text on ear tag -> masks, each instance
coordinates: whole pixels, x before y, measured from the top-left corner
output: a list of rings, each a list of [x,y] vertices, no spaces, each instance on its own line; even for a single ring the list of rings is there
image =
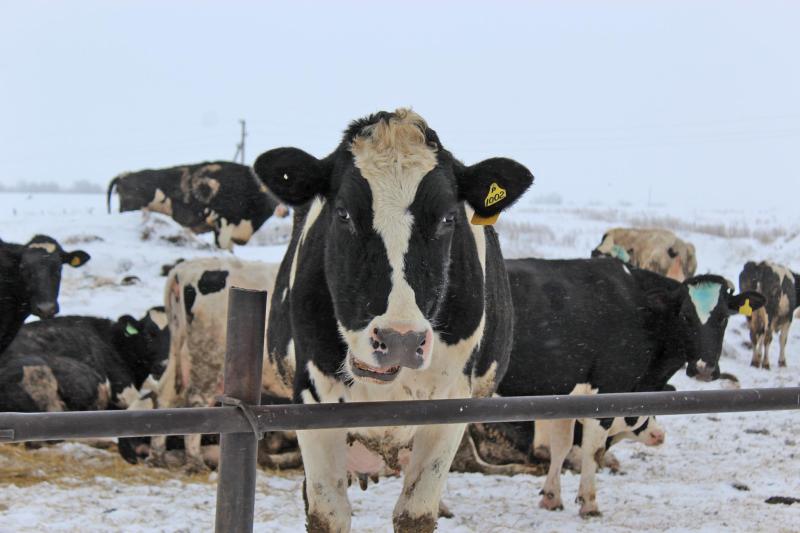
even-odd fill
[[[496,214],[489,217],[483,217],[475,213],[471,218],[470,222],[474,225],[491,225],[495,224],[499,217],[499,213]]]
[[[500,201],[504,199],[507,195],[506,190],[501,187],[495,182],[493,182],[490,187],[486,198],[485,199],[485,206],[488,207],[495,204]]]
[[[80,265],[81,263],[81,259],[78,257],[76,256],[71,258],[70,263],[71,266],[76,267]]]
[[[747,299],[746,299],[744,304],[739,308],[739,314],[741,314],[747,317],[749,317],[752,315],[753,311],[752,307],[751,307],[749,298]]]

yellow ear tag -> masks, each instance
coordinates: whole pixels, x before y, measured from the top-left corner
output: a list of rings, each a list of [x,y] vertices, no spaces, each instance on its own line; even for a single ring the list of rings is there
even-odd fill
[[[70,265],[74,267],[76,267],[80,265],[81,264],[81,260],[79,257],[75,256],[70,261]]]
[[[746,299],[744,304],[739,308],[739,314],[741,314],[747,317],[749,317],[752,315],[753,311],[752,307],[750,306],[750,302],[749,298],[747,299]]]
[[[499,213],[496,214],[490,217],[484,217],[480,216],[475,212],[471,218],[471,224],[476,225],[491,225],[495,224],[499,217]]]
[[[493,182],[490,187],[487,195],[485,199],[485,206],[488,207],[497,203],[507,197],[507,191],[501,187],[495,182]]]

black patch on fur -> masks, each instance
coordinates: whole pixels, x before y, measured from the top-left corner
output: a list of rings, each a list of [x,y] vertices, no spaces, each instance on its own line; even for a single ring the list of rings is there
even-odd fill
[[[228,270],[218,270],[210,271],[211,270],[203,272],[197,285],[200,293],[204,295],[220,291],[224,289],[226,285],[226,281],[229,274]]]
[[[183,292],[184,306],[187,317],[187,321],[191,323],[193,319],[193,314],[191,310],[195,301],[197,294],[196,289],[191,285],[185,285]]]

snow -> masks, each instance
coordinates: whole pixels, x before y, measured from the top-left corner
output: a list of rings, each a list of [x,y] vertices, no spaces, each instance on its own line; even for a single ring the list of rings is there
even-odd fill
[[[623,442],[613,449],[625,475],[598,474],[598,501],[604,516],[587,520],[579,519],[575,505],[579,476],[568,472],[562,478],[565,511],[549,512],[537,507],[543,477],[517,476],[512,478],[451,473],[443,499],[456,517],[439,521],[439,532],[569,531],[590,532],[665,531],[798,531],[800,505],[769,505],[763,502],[771,496],[800,496],[800,447],[797,412],[777,412],[659,417],[667,432],[666,444],[658,448]],[[101,195],[0,194],[0,239],[22,243],[38,232],[56,237],[66,249],[85,249],[93,259],[79,270],[65,267],[60,301],[62,314],[141,315],[150,307],[161,303],[164,278],[160,277],[161,266],[181,258],[226,254],[210,247],[210,236],[192,237],[168,219],[154,214],[145,222],[140,212],[108,215]],[[35,471],[42,481],[3,476],[4,463],[0,452],[0,531],[149,531],[182,532],[211,530],[215,517],[215,475],[194,477],[126,465],[109,452],[78,443],[65,443],[24,453],[76,462],[75,473],[50,474],[47,460]],[[800,213],[759,209],[751,203],[719,209],[657,206],[549,204],[536,203],[535,191],[497,223],[506,257],[587,257],[607,229],[617,226],[661,226],[696,244],[700,273],[714,272],[736,282],[744,261],[767,259],[800,269]],[[788,348],[788,368],[777,368],[778,342],[773,343],[771,372],[751,368],[744,317],[731,318],[721,361],[722,370],[738,376],[742,387],[800,386],[800,327],[793,330]],[[255,531],[304,531],[301,473],[258,473]],[[402,486],[400,478],[389,478],[363,492],[354,485],[349,492],[354,507],[353,531],[390,531],[392,509]],[[245,259],[281,260],[291,220],[270,220],[247,247],[237,247],[234,254]],[[703,384],[679,374],[672,381],[680,389],[715,389],[732,385],[725,381]],[[133,274],[142,282],[124,286],[118,282]],[[178,246],[167,239],[184,241]]]

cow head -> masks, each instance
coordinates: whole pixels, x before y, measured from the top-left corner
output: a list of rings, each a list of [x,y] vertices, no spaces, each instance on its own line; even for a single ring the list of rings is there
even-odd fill
[[[170,337],[166,314],[163,307],[155,307],[148,310],[144,317],[138,320],[129,315],[125,315],[119,318],[114,327],[114,340],[115,344],[123,355],[134,376],[136,389],[139,389],[148,377],[158,380],[164,372],[169,355]]]
[[[466,167],[442,147],[435,130],[430,129],[419,115],[402,108],[394,113],[382,112],[351,123],[339,148],[322,161],[296,148],[278,148],[260,155],[254,166],[255,173],[280,200],[292,207],[310,203],[305,223],[316,220],[325,227],[325,274],[339,329],[349,351],[342,370],[354,379],[374,383],[392,382],[402,368],[427,369],[431,360],[437,315],[447,291],[452,246],[470,246],[464,242],[472,237],[464,204],[475,212],[474,223],[490,223],[529,188],[534,178],[524,166],[507,158],[494,158]],[[480,290],[480,287],[463,287],[459,290]]]
[[[20,264],[20,271],[23,283],[27,290],[32,313],[41,318],[50,318],[59,312],[58,297],[61,278],[62,265],[67,264],[75,268],[79,267],[86,263],[90,258],[88,254],[81,250],[65,252],[57,241],[48,236],[42,235],[36,235],[23,247]]]
[[[669,332],[668,346],[672,349],[681,351],[687,362],[687,375],[705,381],[717,379],[720,373],[718,362],[721,354],[724,335],[729,317],[736,314],[743,314],[748,316],[765,304],[765,299],[759,292],[749,291],[734,295],[734,289],[731,283],[723,277],[714,275],[702,275],[687,279],[673,290],[655,289],[647,293],[651,307],[667,314],[666,324]]]

